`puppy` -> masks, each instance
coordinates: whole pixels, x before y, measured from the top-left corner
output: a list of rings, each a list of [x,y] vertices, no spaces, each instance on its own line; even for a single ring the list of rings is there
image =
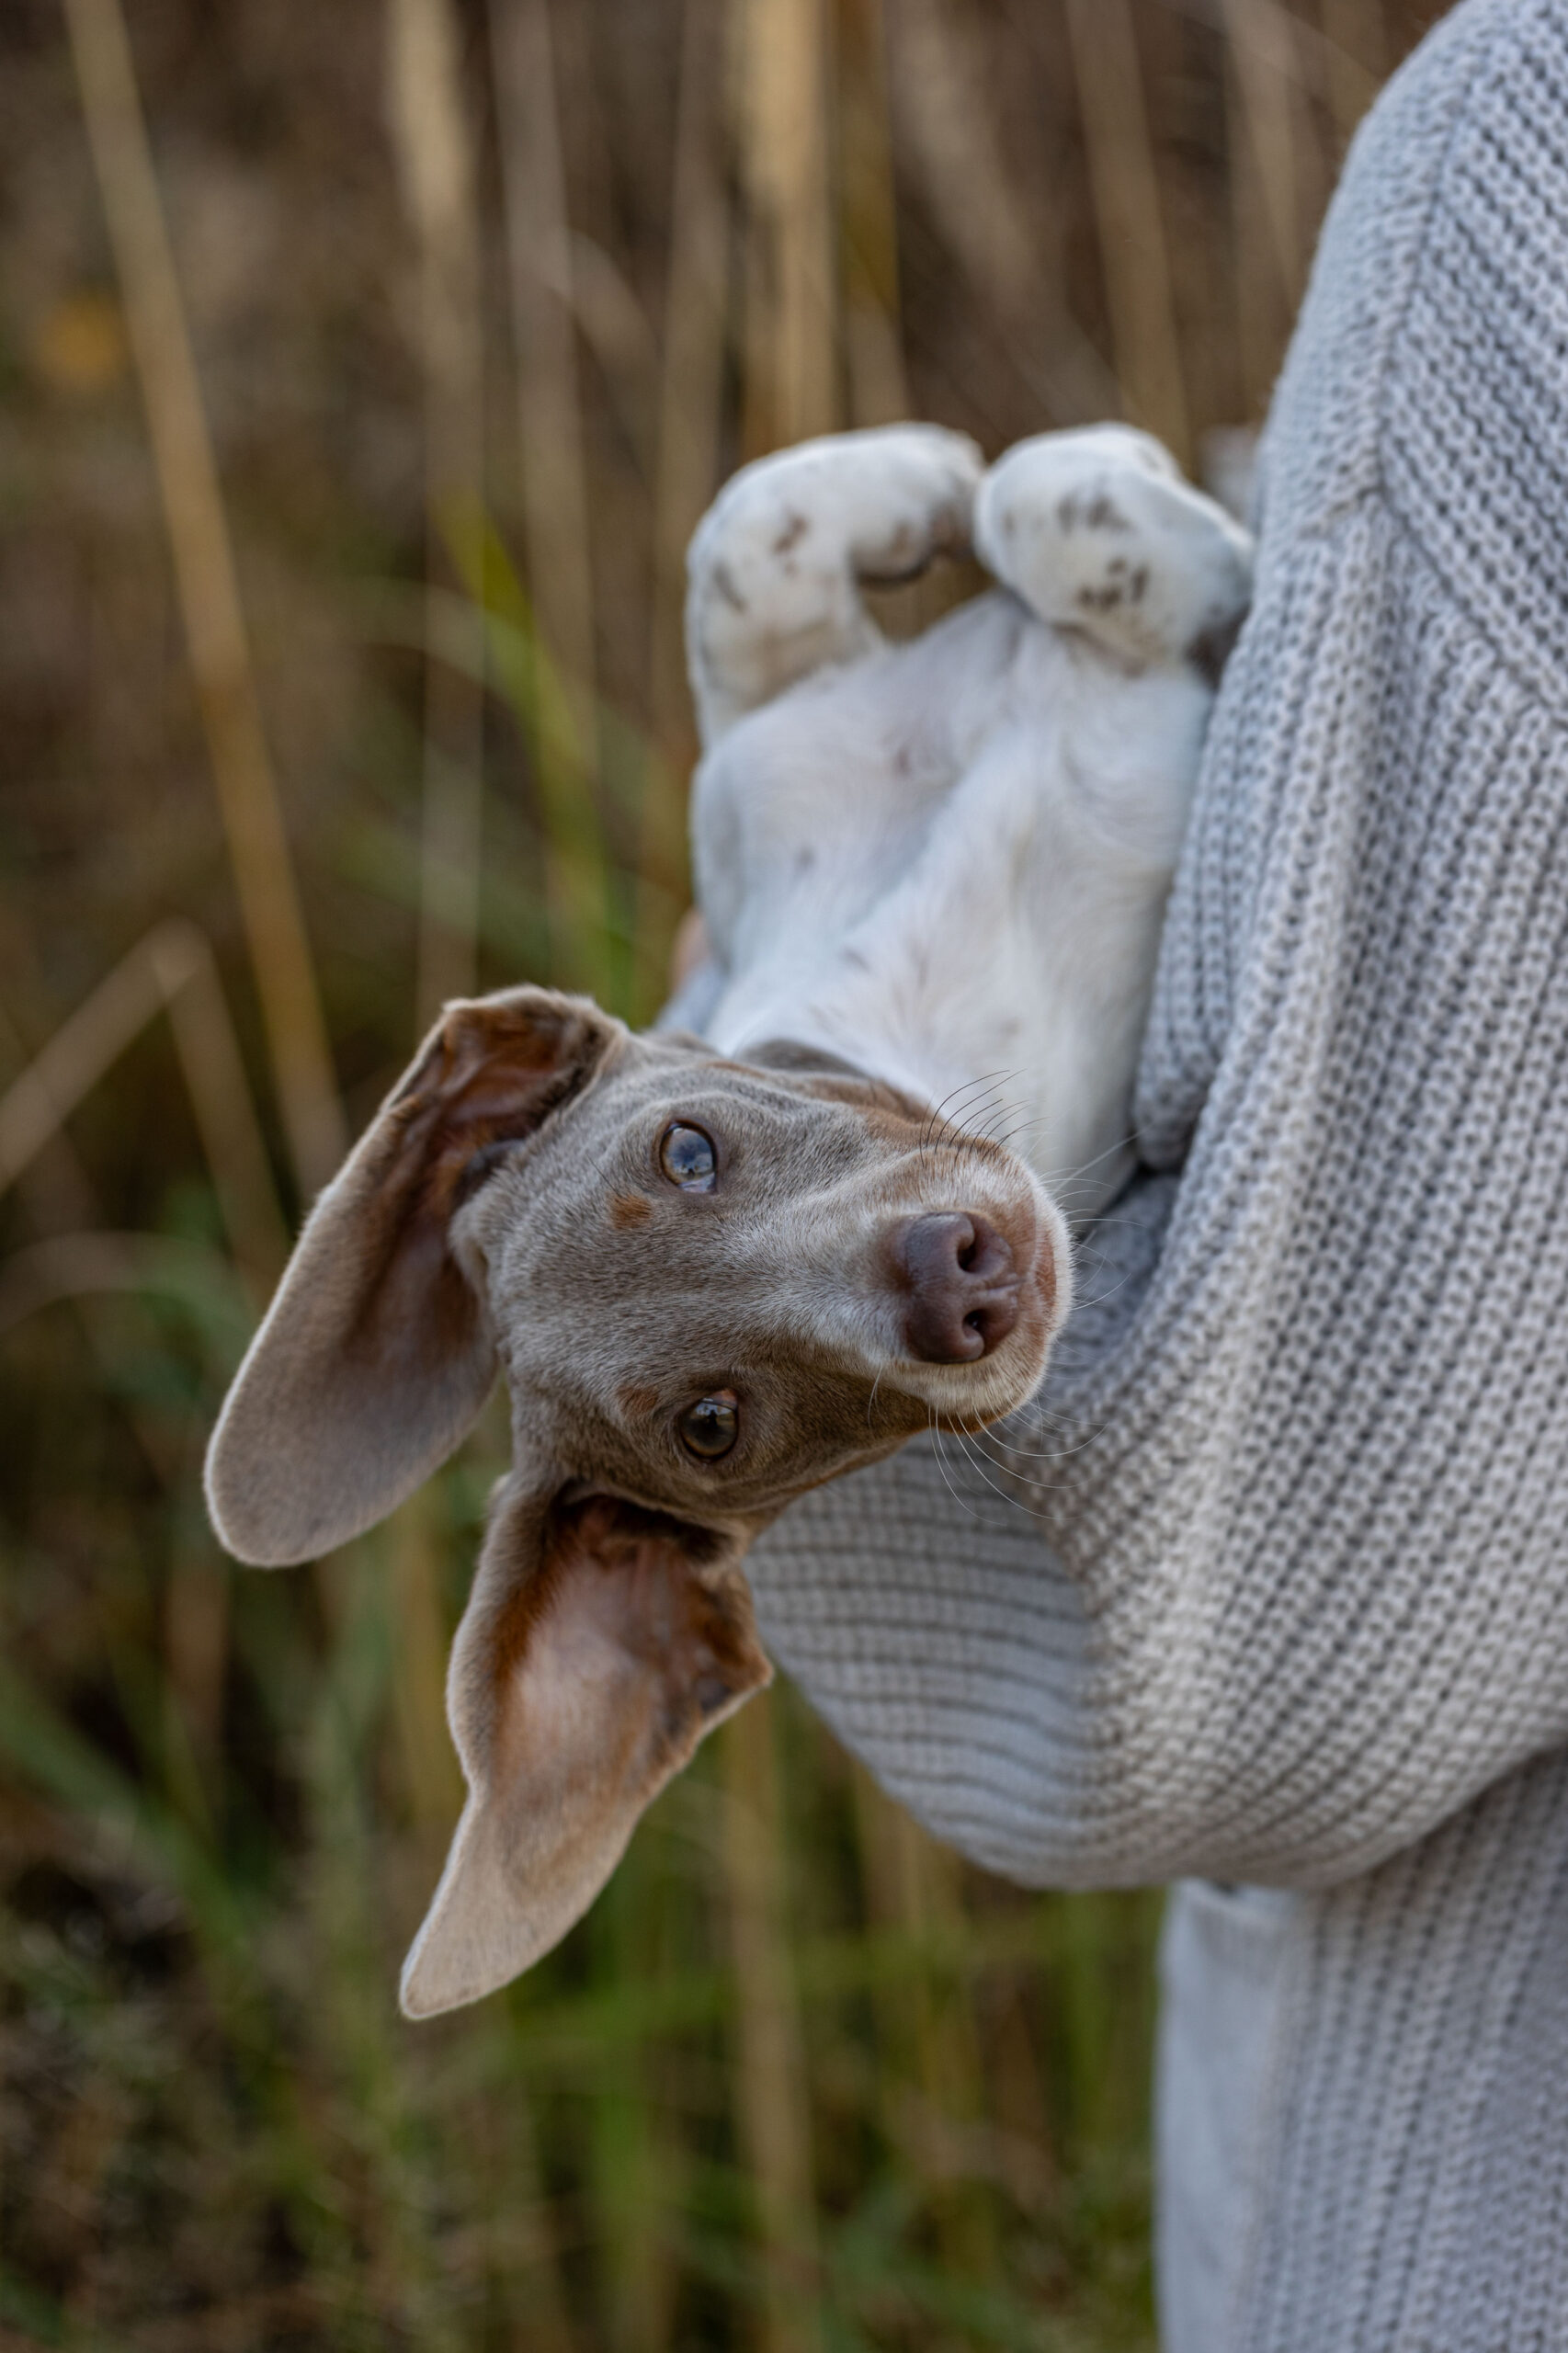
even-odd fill
[[[705,751],[692,793],[696,880],[711,953],[653,1034],[635,1036],[588,1002],[530,987],[451,1006],[315,1211],[226,1404],[208,1460],[208,1501],[222,1540],[244,1561],[293,1563],[352,1539],[412,1493],[463,1438],[501,1369],[512,1397],[515,1468],[500,1487],[449,1669],[449,1707],[470,1793],[440,1885],[403,1972],[403,2007],[418,2017],[477,1997],[553,1946],[603,1886],[642,1809],[711,1729],[768,1679],[741,1565],[750,1541],[794,1496],[937,1426],[973,1429],[1017,1410],[1036,1388],[1072,1295],[1068,1213],[1086,1214],[1125,1178],[1131,1072],[1217,668],[1250,593],[1250,543],[1146,436],[1110,426],[1024,443],[987,472],[968,439],[909,426],[809,443],[739,473],[699,528],[689,557],[688,654]],[[882,642],[860,592],[971,546],[998,584],[907,645]],[[1006,1097],[1011,1143],[990,1133],[994,1089]]]

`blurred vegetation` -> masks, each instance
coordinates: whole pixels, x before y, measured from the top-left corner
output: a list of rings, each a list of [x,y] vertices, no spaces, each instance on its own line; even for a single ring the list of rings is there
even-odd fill
[[[698,514],[734,462],[800,433],[916,414],[971,429],[992,452],[1028,432],[1124,410],[1210,468],[1263,409],[1345,140],[1428,12],[1403,0],[9,0],[0,17],[0,2345],[210,2352],[401,2346],[557,2353],[1149,2347],[1146,2103],[1156,1896],[1027,1896],[959,1864],[892,1809],[787,1690],[744,1713],[653,1810],[606,1896],[557,1955],[503,1996],[431,2027],[396,2018],[394,1968],[431,1888],[459,1796],[440,1687],[504,1418],[386,1529],[312,1570],[266,1576],[226,1564],[202,1519],[203,1439],[296,1217],[447,993],[533,977],[591,988],[633,1019],[653,1011],[684,896],[683,792],[693,748],[680,653],[681,552]]]

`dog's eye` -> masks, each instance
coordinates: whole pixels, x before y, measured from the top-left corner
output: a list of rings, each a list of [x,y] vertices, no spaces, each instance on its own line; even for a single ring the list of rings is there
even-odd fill
[[[683,1412],[677,1424],[682,1443],[690,1453],[705,1461],[714,1461],[727,1454],[735,1445],[739,1433],[738,1401],[732,1392],[722,1391],[704,1397]]]
[[[683,1189],[706,1192],[713,1190],[716,1180],[716,1154],[710,1138],[699,1128],[676,1122],[665,1131],[660,1143],[660,1166],[669,1181]]]

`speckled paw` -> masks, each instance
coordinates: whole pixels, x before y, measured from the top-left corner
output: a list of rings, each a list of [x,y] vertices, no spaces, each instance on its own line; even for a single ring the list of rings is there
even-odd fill
[[[698,529],[688,553],[687,649],[705,740],[711,743],[735,719],[824,665],[852,659],[881,642],[859,594],[861,584],[912,578],[941,552],[968,552],[974,492],[983,472],[981,454],[969,438],[931,426],[907,425],[824,438],[756,462],[730,481]]]
[[[1252,539],[1218,504],[1186,483],[1168,451],[1151,437],[1121,425],[1040,436],[1009,450],[984,477],[975,501],[974,544],[982,562],[1046,621],[1082,632],[1128,667],[1188,660],[1216,669],[1251,599]]]

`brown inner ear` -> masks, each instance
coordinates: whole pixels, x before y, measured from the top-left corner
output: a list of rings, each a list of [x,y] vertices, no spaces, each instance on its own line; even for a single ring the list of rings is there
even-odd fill
[[[493,1671],[497,1705],[506,1711],[505,1686],[523,1666],[532,1640],[559,1641],[563,1631],[594,1634],[623,1654],[630,1672],[659,1681],[667,1710],[649,1730],[678,1745],[688,1730],[699,1738],[706,1721],[755,1684],[756,1639],[749,1608],[736,1606],[744,1586],[729,1563],[733,1540],[657,1510],[604,1495],[568,1503],[557,1501],[547,1511],[540,1570],[515,1597],[494,1629]],[[672,1771],[690,1755],[693,1740],[675,1760]],[[658,1769],[657,1748],[649,1751],[648,1770]]]
[[[510,1145],[524,1140],[583,1083],[585,1058],[594,1051],[589,1022],[569,1005],[542,1018],[538,1000],[515,1007],[494,1000],[452,1006],[386,1107],[394,1138],[381,1181],[386,1211],[376,1234],[378,1265],[347,1341],[353,1350],[372,1352],[380,1358],[428,1355],[433,1324],[437,1346],[461,1346],[478,1326],[479,1304],[448,1249],[448,1233],[454,1211]]]
[[[506,1503],[494,1528],[453,1660],[452,1722],[472,1793],[439,1891],[404,1972],[404,2008],[422,2016],[491,1991],[546,1952],[584,1912],[612,1870],[642,1809],[687,1760],[707,1732],[771,1677],[756,1635],[749,1592],[738,1564],[744,1539],[699,1528],[616,1498],[597,1495],[576,1501]]]

